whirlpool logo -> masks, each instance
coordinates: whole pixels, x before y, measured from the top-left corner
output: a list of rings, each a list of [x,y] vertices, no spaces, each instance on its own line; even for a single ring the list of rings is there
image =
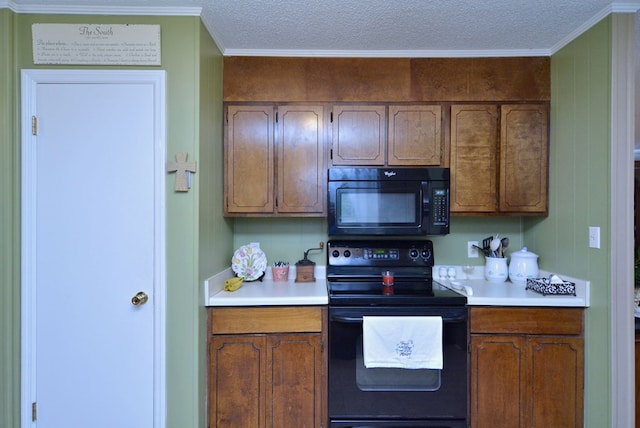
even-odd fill
[[[392,177],[398,174],[394,171],[384,171],[384,175],[387,177]]]

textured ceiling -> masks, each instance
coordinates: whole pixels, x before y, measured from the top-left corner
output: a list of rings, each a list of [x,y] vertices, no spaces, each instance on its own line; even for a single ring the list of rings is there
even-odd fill
[[[33,0],[12,0],[5,4],[19,12],[72,13],[179,14],[200,15],[224,55],[385,56],[492,56],[549,55],[611,12],[635,12],[640,6],[640,0],[613,2],[604,0],[315,0]]]

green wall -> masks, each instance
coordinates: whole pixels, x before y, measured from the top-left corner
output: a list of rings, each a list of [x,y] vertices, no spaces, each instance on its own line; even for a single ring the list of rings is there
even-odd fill
[[[251,242],[259,242],[268,259],[269,263],[280,260],[294,263],[303,258],[303,252],[310,248],[316,248],[321,241],[327,243],[327,218],[236,218],[234,229],[234,249]],[[497,234],[511,238],[508,253],[519,250],[523,244],[521,217],[452,217],[449,235],[428,238],[434,242],[435,263],[440,264],[473,265],[484,265],[484,258],[467,258],[467,241],[480,241],[486,237]],[[320,265],[326,265],[326,252],[309,252],[309,259]],[[231,254],[227,262],[231,262]],[[531,246],[530,250],[535,252]]]
[[[185,193],[173,192],[174,176],[167,175],[166,215],[167,225],[167,332],[166,339],[167,427],[200,427],[205,425],[206,354],[205,349],[206,327],[202,293],[202,280],[227,267],[225,260],[232,252],[232,231],[228,221],[222,218],[221,174],[222,166],[222,56],[198,17],[96,16],[19,14],[3,9],[0,16],[0,65],[2,73],[0,115],[10,126],[1,126],[2,198],[2,282],[0,286],[0,304],[2,308],[0,332],[2,365],[0,392],[0,426],[10,428],[19,427],[19,385],[20,379],[19,350],[20,325],[19,238],[19,115],[19,75],[22,68],[43,68],[162,69],[167,71],[167,158],[172,159],[178,152],[188,152],[189,159],[198,161],[198,172],[194,175],[192,191]],[[103,67],[33,66],[30,40],[32,23],[75,23],[154,24],[161,25],[162,63],[161,67]]]
[[[199,197],[198,218],[193,222],[199,224],[198,242],[199,250],[198,264],[199,268],[198,276],[200,284],[212,275],[229,267],[228,259],[232,251],[232,221],[223,217],[223,148],[222,78],[223,66],[222,56],[210,37],[206,29],[201,25],[200,40],[199,141],[199,184],[198,189]],[[204,305],[204,295],[202,287],[197,286],[195,299],[198,303],[198,325],[196,331],[200,332],[197,342],[199,359],[197,374],[199,382],[199,398],[206,397],[207,373],[206,309]],[[199,403],[199,413],[202,419],[197,427],[205,427],[206,401],[201,399]]]
[[[541,249],[541,266],[548,270],[561,272],[591,281],[591,306],[586,310],[585,381],[585,427],[609,427],[611,419],[611,325],[610,242],[601,238],[601,249],[591,249],[588,245],[588,226],[600,226],[602,238],[610,236],[611,227],[609,190],[611,183],[610,143],[612,22],[609,16],[551,57],[551,100],[550,201],[549,217],[542,220],[528,219],[525,223],[524,239]]]
[[[19,345],[20,331],[18,326],[20,298],[19,277],[19,213],[17,203],[19,199],[19,171],[15,166],[19,161],[19,153],[18,146],[15,142],[18,128],[15,106],[16,92],[16,78],[14,72],[13,19],[13,13],[6,9],[0,9],[0,427],[17,427],[19,423]]]

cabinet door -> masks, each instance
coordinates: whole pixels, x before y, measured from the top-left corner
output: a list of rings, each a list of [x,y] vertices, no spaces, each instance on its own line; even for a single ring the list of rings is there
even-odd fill
[[[265,427],[266,406],[264,400],[267,391],[267,386],[263,379],[263,375],[266,371],[267,364],[266,347],[266,337],[258,335],[234,335],[229,336],[212,336],[210,340],[209,357],[210,364],[209,373],[209,416],[210,426],[218,428],[239,427]]]
[[[388,166],[440,166],[442,157],[441,127],[442,109],[440,105],[389,105],[388,155]]]
[[[496,144],[497,130],[497,105],[452,105],[451,110],[451,156],[450,160],[451,178],[451,212],[465,212],[470,213],[493,212],[497,210],[496,190],[497,170]]]
[[[518,427],[526,426],[525,416],[522,410],[526,401],[525,388],[527,360],[526,355],[526,342],[524,336],[509,336],[471,335],[471,410],[470,414],[471,426],[475,428]],[[565,425],[548,425],[552,426],[567,426]]]
[[[236,213],[274,213],[274,109],[272,105],[229,105],[227,109],[227,115],[225,139],[225,214]]]
[[[386,133],[386,107],[382,105],[333,105],[333,127],[332,161],[333,165],[385,165]]]
[[[282,427],[289,427],[312,428],[321,426],[323,417],[322,412],[323,402],[321,392],[323,379],[322,350],[322,339],[321,334],[304,334],[302,335],[274,335],[269,337],[268,346],[268,375],[267,384],[272,386],[267,390],[266,402],[270,404],[267,410],[267,426],[275,428]]]
[[[326,188],[325,131],[324,107],[319,105],[289,105],[278,107],[277,172],[277,213],[317,214],[322,215],[325,211]]]
[[[548,141],[549,135],[548,118],[549,114],[548,105],[544,104],[524,104],[520,105],[501,105],[500,164],[500,171],[499,208],[501,212],[547,213],[548,187]]]
[[[527,383],[531,389],[531,399],[527,400],[528,412],[531,419],[527,426],[542,428],[553,427],[583,427],[583,362],[584,346],[583,339],[575,337],[531,336],[528,339],[528,353],[530,357],[531,376]]]

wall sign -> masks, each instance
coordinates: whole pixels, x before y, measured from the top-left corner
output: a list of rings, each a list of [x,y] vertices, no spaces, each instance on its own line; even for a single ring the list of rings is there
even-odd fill
[[[34,64],[112,65],[161,65],[161,48],[160,25],[95,24],[33,24],[32,31]]]

